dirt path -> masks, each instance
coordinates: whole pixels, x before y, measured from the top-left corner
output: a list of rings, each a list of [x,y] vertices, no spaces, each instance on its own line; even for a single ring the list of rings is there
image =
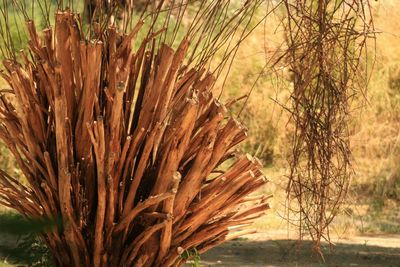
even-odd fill
[[[300,245],[295,241],[285,239],[285,235],[263,233],[246,238],[232,241],[211,250],[201,256],[201,266],[250,266],[283,267],[318,267],[322,266],[337,267],[345,267],[349,266],[362,267],[400,267],[400,235],[370,236],[358,236],[336,242],[336,247],[330,252],[327,246],[322,249],[325,257],[325,263],[318,257],[314,254],[310,252],[312,244],[310,241],[305,241]]]
[[[205,266],[254,267],[347,267],[400,267],[400,235],[370,236],[357,236],[337,241],[334,250],[330,252],[328,246],[324,246],[325,264],[321,259],[311,252],[312,243],[309,241],[305,241],[300,245],[295,241],[287,239],[287,235],[283,232],[274,231],[273,233],[261,233],[232,241],[211,250],[201,256],[201,266]],[[13,246],[12,238],[4,236],[0,236],[0,245]],[[7,266],[13,266],[4,263],[0,253],[0,267]]]

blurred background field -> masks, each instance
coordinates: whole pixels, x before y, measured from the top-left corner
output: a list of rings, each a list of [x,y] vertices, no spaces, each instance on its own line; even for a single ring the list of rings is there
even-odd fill
[[[345,228],[348,220],[348,226],[356,227],[355,232],[373,232],[394,233],[400,231],[400,164],[400,14],[400,2],[393,0],[373,1],[374,21],[378,33],[375,44],[371,39],[369,54],[371,58],[375,58],[367,94],[353,104],[352,113],[352,134],[351,139],[354,172],[352,184],[352,192],[349,199],[349,206],[345,209],[341,219],[336,222]],[[277,103],[286,104],[291,89],[290,70],[283,64],[268,68],[284,48],[283,31],[279,26],[280,16],[279,12],[269,17],[264,25],[260,25],[241,47],[223,89],[222,99],[225,103],[252,92],[241,114],[244,98],[232,105],[232,114],[240,114],[240,119],[249,129],[249,139],[240,147],[243,151],[257,156],[264,162],[265,172],[273,185],[266,193],[274,195],[272,213],[277,212],[284,214],[285,188],[287,169],[286,155],[290,152],[287,133],[290,126],[287,122],[289,114]],[[17,177],[21,175],[10,153],[0,144],[0,167]],[[281,224],[279,217],[268,216],[256,225],[264,230]],[[26,41],[22,36],[20,45],[17,49],[23,48]],[[14,29],[13,38],[19,39],[19,33]],[[4,81],[0,80],[0,87],[6,88]],[[259,10],[258,16],[263,16],[265,11]],[[222,89],[222,80],[217,88]],[[372,60],[368,64],[372,65]]]
[[[370,40],[368,65],[372,70],[367,94],[359,97],[352,105],[351,113],[352,117],[351,129],[352,163],[354,174],[352,179],[351,192],[346,205],[333,224],[333,235],[341,238],[369,234],[400,234],[400,19],[400,0],[380,0],[372,2],[375,27],[378,32],[376,40]],[[239,118],[249,129],[249,139],[239,148],[260,158],[264,164],[266,176],[270,179],[270,183],[264,193],[273,195],[271,202],[271,209],[267,215],[256,222],[255,227],[268,238],[278,233],[280,239],[285,236],[296,240],[296,229],[291,229],[285,218],[286,210],[285,205],[286,197],[285,190],[287,170],[286,154],[291,153],[287,133],[291,125],[287,124],[289,114],[277,103],[288,104],[291,87],[291,71],[283,64],[268,68],[284,48],[284,35],[280,23],[279,9],[275,15],[271,15],[264,24],[259,26],[255,31],[242,45],[225,84],[221,80],[218,89],[223,90],[221,98],[225,103],[252,92],[242,112],[244,98],[232,105],[232,114],[240,114]],[[0,168],[19,178],[21,174],[9,152],[0,143]],[[26,39],[21,38],[21,45],[17,49],[24,47]],[[19,38],[17,30],[13,30],[13,37]],[[258,16],[263,16],[266,11],[260,10]],[[2,89],[8,86],[0,81]],[[6,212],[6,208],[0,206],[0,211]]]
[[[370,40],[368,60],[368,65],[372,70],[366,95],[361,95],[352,103],[351,114],[351,129],[352,165],[354,170],[351,189],[347,205],[342,209],[342,213],[333,224],[338,235],[373,233],[400,233],[400,86],[400,29],[400,1],[371,1],[375,26],[378,33],[376,40]],[[272,199],[274,216],[268,216],[257,222],[257,227],[264,230],[275,228],[286,229],[285,216],[285,191],[287,168],[286,155],[292,151],[288,143],[288,114],[276,102],[287,104],[290,87],[290,72],[284,65],[278,66],[273,70],[264,70],[262,77],[256,85],[242,116],[249,128],[249,138],[242,149],[259,157],[264,161],[266,174],[271,180],[274,198]],[[266,60],[270,59],[272,54],[280,49],[283,42],[283,35],[277,20],[269,22],[244,44],[237,59],[239,68],[232,73],[226,91],[226,98],[245,94],[252,87],[252,82]],[[228,88],[235,88],[240,84],[240,92],[232,91]]]

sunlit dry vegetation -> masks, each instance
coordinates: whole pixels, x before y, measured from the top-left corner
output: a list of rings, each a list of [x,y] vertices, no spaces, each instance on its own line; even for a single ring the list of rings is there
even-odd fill
[[[375,29],[374,37],[367,40],[365,54],[359,58],[361,79],[365,79],[359,91],[352,95],[345,112],[349,136],[347,140],[351,151],[346,173],[350,179],[349,193],[337,210],[337,218],[333,221],[331,234],[341,236],[364,233],[400,233],[400,59],[400,3],[395,0],[371,1],[371,11]],[[280,1],[266,1],[251,14],[253,19],[238,26],[237,34],[251,30],[251,34],[243,41],[238,49],[233,49],[235,58],[231,61],[225,59],[226,53],[223,49],[217,50],[204,66],[216,69],[221,61],[225,61],[226,65],[217,71],[220,78],[212,88],[212,94],[228,108],[227,115],[237,119],[242,123],[241,127],[247,131],[248,137],[238,146],[233,154],[248,153],[256,156],[263,162],[265,175],[272,181],[256,193],[265,195],[260,205],[264,205],[267,197],[272,193],[275,197],[269,201],[273,206],[266,216],[256,220],[255,227],[262,232],[292,229],[291,237],[297,238],[298,227],[288,226],[288,213],[286,199],[286,189],[293,153],[292,138],[297,126],[287,109],[291,105],[291,98],[295,85],[293,66],[283,55],[288,47],[288,32],[284,26],[286,13],[284,6],[279,6]],[[27,183],[14,158],[4,145],[0,143],[0,169],[6,170],[9,174],[19,179],[23,185]],[[16,24],[23,24],[24,18],[18,14],[10,25],[10,38],[17,40],[12,50],[17,51],[26,47],[28,37],[17,30]],[[176,30],[173,26],[170,33],[180,40],[185,36],[182,32],[190,26],[190,19],[183,17],[181,22],[176,18],[180,15],[173,12],[171,24],[180,23],[181,31]],[[38,30],[44,29],[47,23],[54,23],[54,16],[45,21],[38,9],[34,15]],[[143,39],[151,26],[146,22],[136,38]],[[195,258],[197,251],[188,248],[187,258],[179,258],[178,262],[184,262],[188,257]],[[232,1],[230,9],[226,11],[229,16],[243,1]],[[229,159],[226,163],[216,166],[216,173],[227,168],[232,163]],[[140,6],[132,16],[137,20],[144,6]],[[172,49],[179,49],[179,42],[170,42]],[[188,17],[192,17],[196,6],[187,10]],[[162,28],[164,20],[158,20],[155,27]],[[5,90],[9,87],[4,81],[0,81],[1,86]],[[16,10],[10,10],[10,18],[19,12]],[[84,8],[82,4],[75,7],[83,12]],[[140,49],[139,44],[135,43],[132,49]],[[193,46],[189,46],[188,55]],[[56,10],[55,4],[50,8]],[[161,12],[160,17],[167,15]],[[94,232],[88,235],[93,238]],[[209,243],[203,243],[204,248]],[[157,264],[162,264],[159,258]]]

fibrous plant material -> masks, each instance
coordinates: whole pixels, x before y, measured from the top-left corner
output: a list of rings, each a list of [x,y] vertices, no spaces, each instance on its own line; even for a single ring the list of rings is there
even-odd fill
[[[28,19],[29,51],[20,53],[19,62],[14,53],[5,53],[4,70],[1,74],[12,89],[0,93],[0,136],[15,157],[28,183],[23,183],[0,171],[0,188],[1,204],[15,209],[27,217],[62,218],[63,227],[44,233],[42,237],[52,252],[57,266],[173,266],[182,264],[188,259],[180,255],[193,250],[201,253],[225,241],[254,231],[249,228],[252,221],[264,214],[268,207],[266,196],[246,197],[266,183],[259,160],[248,155],[237,155],[231,150],[247,136],[246,129],[241,123],[227,115],[227,109],[211,95],[213,87],[231,53],[242,40],[242,36],[234,42],[233,48],[225,45],[243,22],[249,20],[262,1],[248,1],[232,15],[228,15],[229,1],[202,1],[186,33],[173,50],[179,25],[167,34],[171,9],[175,11],[179,19],[187,6],[182,2],[176,7],[163,8],[162,2],[146,17],[151,22],[146,24],[142,17],[124,34],[118,32],[118,25],[100,15],[85,34],[82,20],[78,14],[68,10],[55,13],[55,28],[46,28],[41,35],[37,33],[34,22]],[[227,49],[218,67],[211,72],[210,61],[221,47]],[[214,172],[228,159],[232,163],[226,172]],[[155,28],[160,20],[164,26],[160,29]],[[21,4],[21,11],[29,17]],[[136,38],[144,31],[144,38]]]
[[[293,91],[291,95],[291,105],[286,109],[290,111],[293,128],[291,135],[292,149],[289,153],[290,172],[288,187],[288,218],[300,229],[300,236],[309,235],[315,242],[315,249],[322,255],[320,249],[321,240],[329,240],[330,226],[345,200],[351,177],[349,133],[348,126],[351,102],[366,86],[365,74],[367,69],[362,64],[366,49],[367,38],[373,36],[373,25],[368,1],[338,1],[324,0],[312,1],[296,0],[294,1],[284,1],[287,17],[285,21],[288,48],[286,58],[293,73]]]

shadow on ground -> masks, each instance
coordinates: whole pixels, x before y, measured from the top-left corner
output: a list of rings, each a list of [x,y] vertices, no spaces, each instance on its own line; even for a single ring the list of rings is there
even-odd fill
[[[291,240],[277,240],[259,241],[245,240],[241,239],[232,241],[211,250],[201,256],[201,266],[260,266],[273,267],[314,267],[318,266],[341,267],[349,266],[370,267],[400,267],[400,247],[387,247],[375,246],[364,244],[355,244],[337,243],[331,252],[327,245],[323,249],[325,263],[318,256],[312,252],[312,243],[308,241],[299,242]]]

